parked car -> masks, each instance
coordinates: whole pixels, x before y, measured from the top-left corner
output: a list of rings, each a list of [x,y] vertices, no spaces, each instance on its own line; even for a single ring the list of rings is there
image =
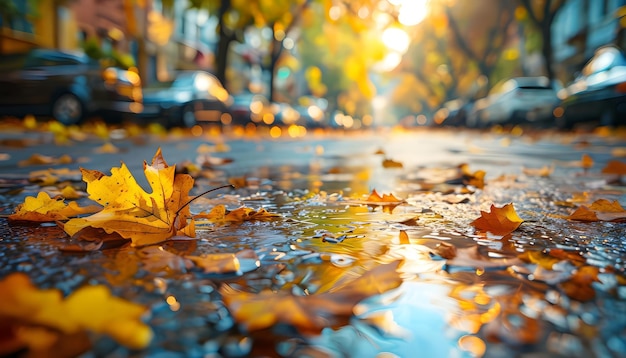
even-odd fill
[[[226,111],[230,98],[229,93],[215,76],[205,71],[180,71],[175,76],[174,80],[170,82],[164,82],[152,88],[144,88],[144,109],[140,116],[145,119],[160,121],[167,126],[178,126],[191,127],[199,123],[206,122],[220,123],[222,114]]]
[[[140,76],[135,72],[113,67],[102,68],[99,63],[82,52],[45,49],[35,49],[26,54],[3,57],[0,66],[0,114],[22,116],[29,114],[47,116],[51,116],[60,122],[67,125],[77,123],[93,114],[101,114],[118,116],[140,112],[142,108],[142,94]]]
[[[496,124],[515,124],[527,122],[535,122],[548,121],[553,118],[552,112],[558,102],[557,91],[561,88],[558,84],[550,81],[547,77],[540,76],[538,77],[518,77],[499,82],[491,89],[486,97],[477,100],[467,116],[467,124],[471,127],[483,127]]]
[[[274,111],[271,104],[265,96],[255,93],[244,92],[239,94],[233,95],[233,100],[231,104],[228,108],[228,113],[231,115],[233,124],[244,125],[251,122],[254,123],[261,123],[270,124],[274,123],[275,119]]]
[[[559,96],[562,100],[555,110],[555,120],[558,127],[569,128],[580,122],[589,121],[598,121],[600,125],[607,125],[626,124],[626,57],[624,51],[614,46],[606,46],[598,49],[592,57],[583,68],[579,76],[563,90],[559,92]]]
[[[458,98],[445,102],[441,108],[434,113],[433,120],[434,124],[438,126],[450,126],[457,127],[466,125],[467,114],[471,110],[474,103],[473,100],[468,100],[461,98]]]

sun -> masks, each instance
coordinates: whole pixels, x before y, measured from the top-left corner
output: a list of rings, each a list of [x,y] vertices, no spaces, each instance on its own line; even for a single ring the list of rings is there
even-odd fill
[[[391,4],[398,7],[399,11],[398,20],[402,25],[407,26],[413,26],[418,24],[424,20],[428,13],[429,7],[429,0],[388,0]]]

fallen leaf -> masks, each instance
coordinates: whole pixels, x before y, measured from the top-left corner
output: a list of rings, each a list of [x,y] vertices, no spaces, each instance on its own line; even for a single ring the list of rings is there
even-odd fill
[[[342,287],[332,289],[327,292],[303,296],[299,296],[286,292],[263,291],[257,294],[239,291],[228,285],[224,285],[220,290],[224,301],[231,312],[235,320],[247,330],[252,331],[259,330],[270,327],[277,323],[289,324],[297,329],[302,333],[318,333],[325,327],[335,328],[348,324],[355,305],[364,299],[398,287],[402,282],[396,270],[400,261],[378,266]]]
[[[263,208],[257,210],[247,207],[241,207],[231,211],[228,211],[224,205],[220,204],[213,207],[210,212],[202,212],[192,216],[194,220],[204,219],[214,223],[242,223],[245,221],[269,221],[281,217],[279,214],[269,212]]]
[[[626,175],[626,163],[620,161],[614,160],[610,160],[607,164],[602,170],[601,172],[605,174],[609,174]]]
[[[116,232],[125,238],[131,240],[133,246],[142,246],[162,242],[178,234],[191,235],[195,233],[187,231],[185,234],[181,231],[188,225],[187,220],[191,215],[187,204],[189,200],[188,193],[193,186],[194,181],[192,177],[186,174],[175,174],[175,166],[168,166],[163,158],[160,147],[156,153],[150,166],[144,161],[143,167],[146,178],[153,192],[149,194],[138,184],[124,163],[118,168],[112,168],[110,177],[96,170],[88,170],[81,168],[83,179],[87,184],[87,192],[90,198],[104,207],[101,211],[88,217],[72,219],[64,225],[64,229],[68,235],[73,236],[85,227],[103,228],[107,233]]]
[[[144,307],[111,295],[109,289],[103,285],[83,286],[64,299],[60,290],[52,289],[38,289],[31,282],[29,277],[22,273],[13,273],[0,280],[3,303],[0,307],[0,327],[3,332],[14,332],[14,335],[3,335],[2,347],[26,348],[47,356],[52,353],[51,349],[66,335],[73,335],[85,331],[108,335],[121,344],[133,349],[144,349],[151,341],[153,334],[151,328],[142,322],[141,318],[148,310]],[[6,353],[15,353],[10,350]]]
[[[482,170],[478,170],[472,173],[469,169],[469,164],[461,164],[459,167],[462,177],[464,185],[470,185],[480,189],[484,188],[485,182],[484,184],[484,180],[486,172]]]
[[[14,213],[8,216],[8,220],[15,221],[50,222],[69,220],[69,218],[84,214],[93,213],[100,210],[99,206],[90,205],[92,206],[80,207],[74,200],[68,204],[64,202],[63,198],[59,197],[52,198],[45,192],[40,192],[36,197],[28,196],[23,203],[17,206]]]
[[[571,220],[592,222],[597,221],[619,221],[626,220],[626,210],[620,205],[618,201],[614,201],[612,202],[606,199],[598,199],[588,206],[582,205],[578,208],[569,216],[567,218]]]
[[[516,230],[523,221],[518,215],[515,210],[512,203],[509,203],[500,208],[496,207],[493,203],[491,206],[490,212],[481,211],[481,216],[473,221],[471,225],[480,230],[488,231],[496,235],[506,235]]]
[[[522,171],[525,175],[529,176],[538,177],[548,177],[552,174],[554,170],[554,166],[547,166],[547,165],[540,168],[523,168]]]
[[[99,147],[95,149],[95,153],[103,153],[112,154],[120,152],[120,149],[110,142],[106,142],[106,143]]]
[[[401,162],[395,161],[391,159],[384,159],[382,163],[382,166],[385,168],[403,168],[403,164]]]
[[[594,163],[593,159],[587,154],[583,154],[581,160],[581,167],[585,169],[589,169],[593,167]]]
[[[380,203],[398,204],[402,202],[403,202],[403,200],[399,199],[392,194],[387,194],[379,195],[375,189],[374,188],[366,200],[367,202]]]
[[[18,166],[23,167],[23,166],[38,165],[48,165],[65,164],[69,164],[73,162],[73,160],[70,155],[65,154],[57,158],[50,156],[43,155],[39,154],[33,154],[28,159],[24,160],[18,162]]]

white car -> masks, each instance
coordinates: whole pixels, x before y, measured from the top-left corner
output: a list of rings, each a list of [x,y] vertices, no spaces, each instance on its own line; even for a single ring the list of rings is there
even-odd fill
[[[558,102],[557,92],[561,88],[554,84],[545,76],[538,77],[516,77],[497,83],[489,92],[487,96],[476,101],[467,118],[467,125],[471,127],[484,127],[497,124],[514,124],[531,122],[550,121],[553,117],[553,111]]]

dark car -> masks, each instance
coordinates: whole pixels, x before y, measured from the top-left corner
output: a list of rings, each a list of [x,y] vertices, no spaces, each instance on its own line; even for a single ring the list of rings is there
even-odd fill
[[[561,101],[554,111],[557,126],[563,128],[572,128],[576,123],[596,121],[601,125],[626,124],[626,58],[623,50],[613,46],[606,46],[598,49],[582,70],[580,74],[575,80],[559,93]]]
[[[46,49],[35,49],[24,55],[3,57],[0,66],[0,114],[22,116],[30,114],[34,115],[51,116],[60,122],[67,125],[77,123],[91,115],[98,114],[119,118],[125,114],[132,114],[142,111],[142,94],[140,77],[137,73],[113,67],[102,68],[99,63],[81,52],[75,52]]]
[[[245,125],[249,123],[261,124],[262,123],[269,125],[274,123],[275,119],[274,110],[268,99],[264,96],[260,94],[244,92],[233,95],[233,100],[228,108],[228,112],[231,116],[233,124],[241,125]]]
[[[230,100],[230,95],[215,76],[205,71],[179,71],[172,82],[161,83],[159,87],[149,88],[144,88],[144,109],[140,116],[159,121],[168,126],[178,126],[191,127],[199,123],[214,122],[219,124],[222,119],[222,113],[226,112],[227,106]]]

